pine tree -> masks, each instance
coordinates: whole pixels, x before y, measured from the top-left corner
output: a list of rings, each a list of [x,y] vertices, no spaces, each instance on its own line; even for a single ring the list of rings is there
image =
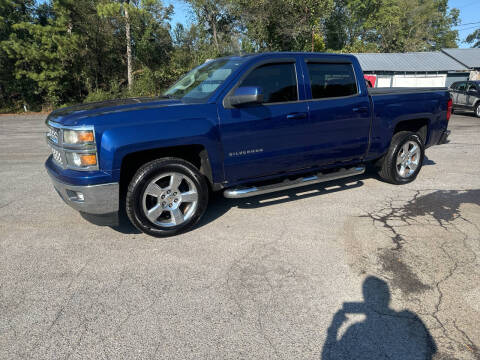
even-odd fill
[[[132,30],[132,25],[140,19],[155,20],[163,23],[171,15],[173,8],[164,8],[160,0],[115,0],[113,1],[103,1],[97,6],[98,14],[105,18],[115,18],[120,20],[124,27],[125,40],[126,46],[127,74],[128,90],[132,90],[134,80],[133,77],[134,62],[132,44],[133,37]],[[164,35],[169,37],[168,33]]]

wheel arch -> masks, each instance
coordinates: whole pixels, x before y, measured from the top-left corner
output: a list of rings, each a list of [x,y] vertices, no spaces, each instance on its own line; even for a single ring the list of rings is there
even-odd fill
[[[418,133],[425,146],[428,142],[430,134],[430,122],[428,118],[418,118],[416,119],[411,119],[399,121],[395,126],[393,130],[392,136],[401,131],[410,131]]]
[[[211,165],[207,150],[204,145],[198,144],[192,144],[190,145],[186,145],[163,147],[138,151],[126,154],[122,159],[120,171],[120,191],[123,192],[128,188],[128,185],[136,172],[141,166],[151,161],[164,157],[176,157],[189,162],[198,169],[200,173],[206,177],[210,186],[214,185]]]
[[[480,106],[480,98],[478,99],[477,99],[473,106],[474,112],[477,106]]]

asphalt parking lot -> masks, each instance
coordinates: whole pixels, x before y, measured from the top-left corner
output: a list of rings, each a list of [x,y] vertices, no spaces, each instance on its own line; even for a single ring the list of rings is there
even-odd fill
[[[126,222],[117,228],[93,226],[62,202],[55,192],[43,167],[48,151],[44,138],[44,116],[0,116],[0,359],[142,359],[161,358],[182,359],[229,358],[283,359],[480,359],[480,131],[480,120],[466,114],[451,117],[451,143],[428,149],[424,166],[417,180],[409,185],[395,186],[381,182],[370,174],[355,178],[242,200],[231,200],[215,197],[201,225],[193,231],[173,238],[157,239],[138,233]]]

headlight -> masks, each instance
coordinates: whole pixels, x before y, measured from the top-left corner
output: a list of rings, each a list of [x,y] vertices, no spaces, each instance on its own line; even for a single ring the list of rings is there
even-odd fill
[[[51,121],[47,121],[47,125],[49,129],[47,133],[47,142],[52,149],[52,154],[56,164],[64,169],[69,169],[81,171],[94,171],[99,170],[99,158],[93,125],[84,125],[70,128]]]
[[[67,168],[78,170],[83,170],[87,171],[94,170],[98,170],[98,161],[97,152],[93,127],[91,128],[73,129],[63,128],[63,148],[65,152],[65,157]]]
[[[94,143],[94,135],[93,130],[70,130],[64,129],[63,134],[63,143],[68,145],[85,144]]]
[[[82,168],[86,168],[95,167],[97,164],[97,158],[96,154],[87,153],[67,152],[66,153],[67,164],[74,167],[81,169]]]

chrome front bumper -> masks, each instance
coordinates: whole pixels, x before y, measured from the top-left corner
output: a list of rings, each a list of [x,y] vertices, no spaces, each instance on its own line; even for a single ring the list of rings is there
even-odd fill
[[[70,185],[59,181],[49,173],[53,183],[54,187],[63,200],[74,209],[87,214],[109,214],[118,212],[119,208],[119,183],[112,183],[95,185],[81,186]]]

